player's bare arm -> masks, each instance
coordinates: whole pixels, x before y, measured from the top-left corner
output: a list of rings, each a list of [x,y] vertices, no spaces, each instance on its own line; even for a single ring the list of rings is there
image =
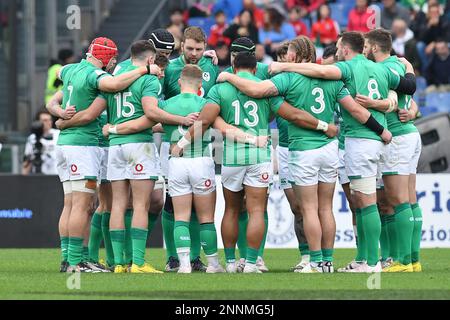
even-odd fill
[[[70,106],[64,109],[61,106],[63,99],[63,92],[61,91],[57,91],[51,99],[46,106],[46,108],[52,115],[61,119],[68,119],[72,118],[75,114],[76,110],[74,106]]]
[[[378,99],[373,99],[367,96],[357,94],[356,98],[356,102],[365,108],[369,108],[377,110],[385,113],[394,112],[398,110],[398,96],[395,91],[389,90],[389,94],[387,99],[377,100]]]
[[[152,128],[155,124],[155,122],[149,119],[145,115],[139,118],[115,125],[107,124],[103,127],[102,131],[104,136],[107,137],[110,133],[122,135],[127,135],[143,131],[147,129]]]
[[[361,106],[350,96],[347,96],[342,99],[338,101],[342,107],[348,111],[352,116],[354,118],[359,122],[364,125],[368,128],[376,133],[382,138],[385,143],[389,143],[392,139],[392,135],[389,130],[385,128],[375,120],[369,111],[365,108]]]
[[[269,67],[269,73],[274,74],[284,72],[292,72],[299,73],[308,77],[325,79],[334,80],[341,80],[342,74],[339,68],[333,65],[321,65],[313,63],[285,63],[273,62]]]
[[[191,126],[197,118],[197,114],[191,114],[186,117],[171,114],[163,110],[158,107],[158,100],[153,97],[142,97],[142,105],[146,116],[151,120],[157,123],[162,123],[176,125]]]
[[[267,136],[255,136],[251,134],[247,133],[240,129],[232,125],[225,122],[222,117],[218,116],[213,124],[213,128],[219,130],[225,138],[230,139],[236,141],[240,143],[249,143],[262,148],[266,147],[269,137]]]
[[[416,102],[412,99],[411,100],[411,104],[409,108],[410,109],[399,109],[398,112],[398,117],[400,121],[404,123],[416,119],[418,111],[418,107]]]
[[[82,111],[75,114],[71,119],[67,120],[59,119],[56,123],[56,125],[59,129],[63,130],[70,127],[76,127],[85,125],[93,121],[106,109],[107,105],[106,101],[103,98],[97,97],[88,108]]]
[[[274,84],[270,80],[266,80],[259,82],[241,78],[234,74],[223,72],[218,76],[217,82],[229,82],[238,89],[245,94],[249,96],[254,98],[258,98],[269,97],[278,95],[278,91]]]
[[[338,128],[333,124],[328,124],[323,121],[319,120],[307,112],[294,107],[287,102],[285,100],[278,110],[278,115],[299,127],[312,130],[317,130],[324,131],[327,136],[331,138],[336,136],[338,133]]]
[[[112,76],[104,77],[99,80],[99,90],[107,92],[116,92],[124,90],[128,87],[135,81],[142,76],[146,74],[153,74],[160,75],[161,71],[157,65],[151,65],[149,66],[143,66],[136,69],[116,76]]]

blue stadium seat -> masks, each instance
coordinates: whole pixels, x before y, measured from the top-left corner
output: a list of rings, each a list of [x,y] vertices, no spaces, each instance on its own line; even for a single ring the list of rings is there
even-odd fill
[[[416,92],[420,93],[426,90],[427,84],[425,77],[419,76],[417,77],[416,78]]]
[[[438,110],[440,112],[450,112],[450,92],[446,92],[448,93],[428,93],[426,97],[425,108],[434,108]]]
[[[195,17],[196,18],[190,18],[188,21],[188,25],[190,26],[194,26],[199,27],[203,29],[207,37],[209,37],[211,27],[215,24],[215,20],[214,17],[210,17],[204,18],[203,17],[199,18]]]
[[[337,21],[337,22],[341,28],[345,28],[347,26],[348,22],[348,17],[349,13],[351,10],[355,5],[356,4],[352,1],[341,1],[343,2],[331,3],[329,5],[331,10],[332,16],[333,19]]]
[[[423,107],[419,108],[420,114],[421,112],[422,117],[425,117],[439,112],[438,108],[430,106],[426,106],[428,107]]]

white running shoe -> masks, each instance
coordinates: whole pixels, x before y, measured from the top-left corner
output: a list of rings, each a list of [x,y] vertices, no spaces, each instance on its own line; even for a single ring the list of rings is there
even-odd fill
[[[257,268],[262,272],[268,272],[269,270],[267,266],[266,266],[264,261],[262,257],[258,257],[256,263]]]
[[[245,267],[246,263],[245,259],[243,258],[240,259],[240,260],[236,262],[237,270],[238,273],[242,273]]]
[[[225,271],[225,269],[219,264],[215,266],[213,265],[208,265],[207,270],[206,268],[206,273],[224,273]]]
[[[227,263],[226,266],[226,272],[229,273],[237,273],[237,263],[235,262],[230,262],[232,263]]]
[[[366,272],[369,273],[378,273],[382,272],[382,267],[380,262],[379,260],[375,266],[372,266],[366,265]]]
[[[338,268],[337,272],[349,272],[354,269],[359,268],[361,263],[354,260],[352,261],[344,267],[340,268]]]
[[[294,267],[291,269],[295,272],[296,270],[300,270],[303,269],[310,261],[309,262],[309,257],[308,255],[308,259],[304,259],[302,256],[302,260]]]
[[[246,263],[244,269],[243,268],[243,273],[262,273],[262,271],[260,271],[256,265],[257,264],[252,264]]]
[[[192,267],[190,266],[180,266],[178,269],[177,273],[184,274],[188,274],[192,273]]]
[[[367,262],[363,261],[365,262],[360,263],[356,263],[356,261],[354,265],[352,265],[352,269],[349,269],[346,271],[343,272],[355,273],[367,273],[368,271],[367,266],[368,268]]]
[[[293,272],[300,273],[323,273],[322,264],[322,262],[321,262],[317,264],[312,263],[308,263],[300,270],[296,270]]]
[[[390,257],[386,259],[387,260],[381,261],[382,270],[383,269],[390,267],[393,263],[394,262],[392,258]]]
[[[325,261],[327,262],[323,262],[322,267],[323,273],[334,273],[334,269],[333,262],[329,261]]]

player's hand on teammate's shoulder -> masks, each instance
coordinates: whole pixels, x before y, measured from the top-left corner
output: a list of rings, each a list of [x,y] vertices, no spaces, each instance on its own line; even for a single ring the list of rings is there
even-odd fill
[[[150,74],[157,76],[158,78],[162,78],[164,75],[161,70],[159,66],[155,64],[153,64],[149,66],[150,70]]]
[[[231,74],[227,72],[221,72],[217,78],[216,82],[218,83],[227,82],[229,78],[229,77]]]
[[[398,58],[401,63],[405,65],[406,68],[406,72],[412,72],[410,73],[414,72],[414,69],[412,65],[406,58],[402,57],[400,58]]]
[[[218,65],[218,58],[215,50],[208,50],[206,51],[205,51],[203,55],[204,57],[208,57],[212,59],[212,63],[215,65]]]
[[[65,128],[63,124],[64,124],[64,119],[58,119],[55,123],[56,128],[60,130],[63,130]]]
[[[374,105],[374,101],[370,97],[358,94],[357,94],[355,99],[357,103],[366,108],[369,108]]]
[[[389,144],[392,140],[392,134],[389,130],[385,128],[382,133],[381,136],[382,139],[385,144]]]
[[[328,125],[328,129],[325,133],[328,137],[333,138],[337,136],[339,132],[339,129],[335,124],[331,123]]]
[[[196,113],[192,113],[186,116],[185,118],[185,122],[182,124],[187,127],[192,126],[197,119],[198,119],[199,115],[199,114],[197,111]]]
[[[284,71],[283,68],[283,63],[277,62],[273,62],[269,65],[269,69],[268,70],[271,75],[274,75],[280,73]]]
[[[76,113],[76,109],[75,106],[70,106],[63,110],[62,115],[62,119],[64,120],[68,120],[72,118]]]

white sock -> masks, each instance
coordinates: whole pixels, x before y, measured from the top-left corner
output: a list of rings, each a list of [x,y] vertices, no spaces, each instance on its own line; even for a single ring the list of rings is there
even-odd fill
[[[216,253],[211,255],[206,255],[207,261],[208,261],[208,265],[215,267],[219,266],[218,253]]]
[[[180,248],[176,250],[179,258],[180,263],[180,267],[182,267],[186,268],[191,266],[190,259],[190,248]]]

